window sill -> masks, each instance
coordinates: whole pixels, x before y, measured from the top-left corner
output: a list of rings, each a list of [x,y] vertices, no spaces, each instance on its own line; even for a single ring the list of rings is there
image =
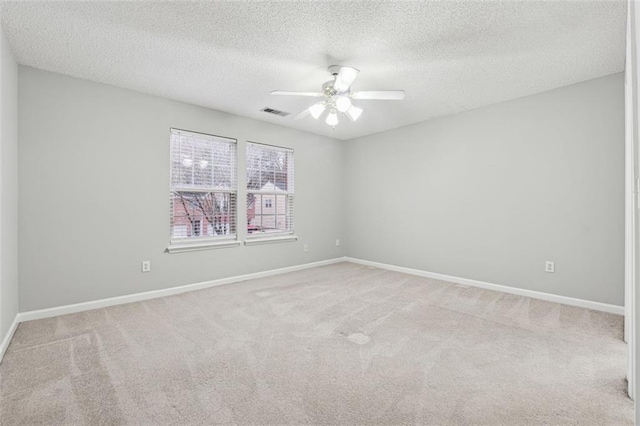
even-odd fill
[[[248,238],[244,243],[246,245],[254,245],[274,243],[285,242],[290,242],[298,240],[298,236],[294,235],[287,235],[283,236],[260,237]]]
[[[185,243],[178,243],[170,244],[167,248],[167,253],[178,253],[196,251],[240,246],[242,242],[235,240],[226,240],[222,241],[208,241]]]

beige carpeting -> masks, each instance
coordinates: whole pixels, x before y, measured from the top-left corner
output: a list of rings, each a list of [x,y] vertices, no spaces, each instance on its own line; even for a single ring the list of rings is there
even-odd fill
[[[625,396],[626,345],[621,341],[623,317],[345,263],[337,264],[170,297],[20,324],[0,368],[0,423],[4,425],[57,424],[341,424],[522,425],[535,424],[632,425],[633,403]]]

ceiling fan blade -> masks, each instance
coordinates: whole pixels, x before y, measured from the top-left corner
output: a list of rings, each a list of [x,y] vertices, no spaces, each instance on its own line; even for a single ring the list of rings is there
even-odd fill
[[[307,92],[285,91],[275,90],[270,93],[273,95],[295,96],[319,97],[323,97],[323,93],[319,92]]]
[[[293,118],[297,120],[304,118],[310,115],[317,120],[320,116],[326,109],[326,104],[319,102],[304,110]]]
[[[354,68],[348,67],[341,67],[335,80],[334,84],[334,88],[336,91],[343,92],[347,90],[356,78],[358,76],[359,70]]]
[[[307,108],[295,116],[294,119],[297,120],[302,119],[306,117],[310,114],[310,108]]]
[[[405,98],[405,94],[404,90],[391,90],[387,91],[363,91],[352,93],[352,99],[369,100],[402,100]]]

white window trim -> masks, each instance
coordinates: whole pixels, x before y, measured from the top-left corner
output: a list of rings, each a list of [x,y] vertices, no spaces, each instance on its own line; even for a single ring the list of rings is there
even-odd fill
[[[298,236],[293,234],[285,235],[280,234],[282,233],[277,233],[277,235],[271,236],[266,236],[248,237],[243,243],[248,246],[252,245],[256,245],[272,243],[289,242],[298,241]]]
[[[172,240],[166,250],[170,254],[197,251],[213,249],[233,247],[238,247],[243,243],[236,238],[224,240],[218,239],[203,239],[196,241],[184,241],[180,242]]]
[[[233,140],[236,147],[235,169],[235,174],[233,178],[235,181],[236,189],[216,189],[212,191],[210,188],[193,187],[189,186],[172,188],[170,184],[170,190],[177,191],[202,192],[205,193],[213,192],[235,194],[236,198],[235,218],[236,230],[235,234],[230,237],[223,236],[215,237],[197,237],[192,239],[180,238],[170,238],[166,251],[170,254],[221,248],[237,247],[243,244],[239,239],[237,226],[238,222],[238,203],[240,192],[238,186],[239,164],[239,159],[238,140],[234,138],[225,137],[173,128],[170,128],[170,134],[181,134],[192,135],[204,139],[214,140],[215,141],[220,139]]]

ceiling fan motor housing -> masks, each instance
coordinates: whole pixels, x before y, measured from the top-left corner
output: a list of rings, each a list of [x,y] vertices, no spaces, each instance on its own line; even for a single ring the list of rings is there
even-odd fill
[[[329,66],[328,70],[334,77],[337,76],[342,66],[336,65],[332,65],[330,66]]]
[[[322,85],[323,93],[326,97],[331,97],[339,93],[345,94],[349,94],[349,90],[348,90],[344,92],[339,92],[335,90],[334,86],[335,80],[329,80]]]

